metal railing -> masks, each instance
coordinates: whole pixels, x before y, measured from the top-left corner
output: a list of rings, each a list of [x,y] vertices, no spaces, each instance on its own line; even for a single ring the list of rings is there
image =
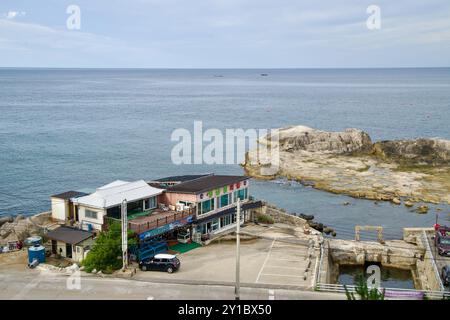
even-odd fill
[[[130,230],[132,230],[138,234],[142,233],[146,231],[152,230],[157,228],[185,218],[193,213],[190,211],[183,211],[179,212],[176,212],[172,214],[168,215],[164,217],[158,218],[152,221],[142,222],[137,223],[129,220],[128,226]]]
[[[426,252],[429,254],[432,265],[436,279],[438,283],[439,287],[441,291],[444,291],[445,289],[440,276],[437,265],[436,266],[435,258],[431,249],[431,247],[429,243],[427,235],[425,231],[426,230],[422,230],[422,237],[426,248]]]
[[[394,288],[384,288],[380,287],[379,289],[380,291],[385,290],[385,297],[392,298],[411,298],[422,299],[425,297],[431,299],[441,299],[450,297],[450,292],[442,291],[431,291],[410,289]],[[321,291],[340,293],[345,293],[347,288],[347,292],[356,292],[356,287],[358,286],[352,285],[331,284],[327,284],[317,283],[316,286],[316,290]]]

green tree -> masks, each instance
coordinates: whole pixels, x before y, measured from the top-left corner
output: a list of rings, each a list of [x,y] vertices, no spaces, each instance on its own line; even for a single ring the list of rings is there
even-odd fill
[[[109,273],[122,267],[121,229],[121,223],[115,222],[110,225],[108,230],[99,234],[92,248],[89,252],[82,264],[87,272],[90,272],[95,269],[105,273]],[[137,242],[134,235],[134,232],[128,230],[128,247],[136,246]]]
[[[355,288],[356,294],[359,296],[360,300],[384,300],[385,296],[385,290],[379,291],[378,288],[368,288],[366,280],[362,276],[358,276],[357,279],[357,284]],[[349,291],[345,285],[344,286],[345,292],[348,300],[357,300],[355,296],[355,293]]]

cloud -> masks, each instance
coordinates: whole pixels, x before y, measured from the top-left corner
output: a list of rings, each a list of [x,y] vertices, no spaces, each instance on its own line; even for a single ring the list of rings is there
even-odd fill
[[[26,14],[26,12],[24,11],[9,11],[3,15],[7,19],[15,19],[16,17],[25,16]]]

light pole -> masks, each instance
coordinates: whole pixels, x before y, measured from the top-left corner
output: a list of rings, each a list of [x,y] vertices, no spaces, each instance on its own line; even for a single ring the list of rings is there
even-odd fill
[[[127,238],[128,237],[127,232],[128,225],[127,220],[127,201],[125,198],[122,202],[121,207],[121,221],[122,241],[122,257],[123,263],[122,270],[126,270],[128,265],[128,261]]]
[[[237,201],[236,226],[236,276],[235,295],[235,300],[240,300],[240,208],[240,198],[238,198]]]

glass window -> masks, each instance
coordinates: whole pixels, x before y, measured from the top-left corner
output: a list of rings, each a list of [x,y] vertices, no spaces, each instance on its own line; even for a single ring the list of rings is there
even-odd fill
[[[248,195],[248,193],[247,188],[242,188],[244,189],[240,189],[234,192],[234,197],[236,202],[237,198],[238,198],[242,200],[243,200],[247,199]]]
[[[97,212],[87,209],[85,209],[85,217],[88,218],[97,219]]]
[[[156,208],[157,204],[156,197],[150,197],[152,198],[145,199],[144,202],[144,208],[145,210],[152,209]]]
[[[214,219],[212,222],[212,230],[214,231],[218,229],[219,229],[219,219]]]
[[[214,210],[214,199],[208,199],[210,200],[203,201],[201,205],[201,214],[205,214],[213,210]]]
[[[227,206],[229,203],[229,194],[225,194],[223,195],[219,198],[218,208],[219,206],[219,208]]]

